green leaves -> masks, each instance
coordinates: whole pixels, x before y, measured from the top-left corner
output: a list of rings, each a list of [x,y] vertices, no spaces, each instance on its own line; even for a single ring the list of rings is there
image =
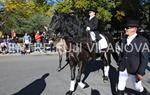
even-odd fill
[[[49,21],[48,19],[50,18],[49,16],[51,15],[49,9],[50,11],[51,6],[45,5],[44,6],[44,2],[41,0],[36,0],[39,2],[33,1],[35,0],[31,0],[28,2],[24,2],[21,0],[10,0],[5,3],[5,7],[4,12],[0,14],[0,17],[3,22],[5,22],[3,26],[2,28],[1,26],[1,30],[5,32],[9,32],[13,29],[15,29],[17,33],[22,34],[20,33],[27,32],[32,32],[37,30],[41,30],[41,32],[44,28],[44,25],[48,25]]]
[[[83,9],[83,10],[87,9],[90,3],[90,1],[86,0],[77,0],[75,3],[75,7],[79,9]]]
[[[100,8],[99,6],[98,11],[97,17],[101,19],[103,21],[111,21],[112,14],[110,14],[112,13],[107,10],[101,7]]]
[[[87,12],[85,11],[91,8],[97,8],[98,11],[97,16],[97,17],[103,21],[111,21],[111,19],[112,15],[111,10],[117,7],[120,3],[114,0],[64,0],[63,2],[57,3],[57,4],[53,6],[53,8],[61,12],[67,12],[71,9],[70,8],[74,7],[73,8],[81,11],[79,12],[78,10],[78,15],[82,16],[86,16],[84,15],[89,13],[84,13]]]
[[[9,32],[13,29],[14,29],[19,33],[28,32],[32,32],[38,30],[43,30],[45,25],[47,26],[49,23],[50,16],[53,14],[54,10],[56,10],[60,12],[64,12],[66,13],[70,11],[70,9],[74,8],[76,11],[78,16],[82,19],[86,16],[88,15],[88,14],[87,10],[91,8],[97,8],[98,11],[97,16],[99,19],[105,23],[108,22],[113,21],[117,22],[122,23],[124,18],[129,16],[138,17],[140,18],[142,22],[147,24],[149,20],[149,8],[148,6],[142,7],[144,8],[140,10],[139,7],[138,0],[57,0],[57,3],[53,5],[50,5],[46,4],[45,0],[28,0],[28,2],[25,2],[25,0],[3,0],[6,2],[1,2],[0,0],[0,4],[4,5],[4,7],[2,11],[0,13],[0,22],[4,22],[3,26],[1,28],[0,26],[0,31]],[[137,16],[133,15],[135,14],[139,16]]]

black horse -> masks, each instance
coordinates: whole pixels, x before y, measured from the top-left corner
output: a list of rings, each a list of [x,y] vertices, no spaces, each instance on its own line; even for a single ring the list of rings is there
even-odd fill
[[[75,17],[65,13],[59,13],[55,12],[53,16],[50,23],[49,28],[49,34],[50,38],[57,44],[55,44],[57,49],[60,49],[61,52],[65,50],[66,52],[67,59],[70,66],[71,73],[71,77],[70,90],[65,94],[68,95],[72,95],[72,94],[75,89],[75,84],[78,83],[78,84],[81,88],[85,88],[87,85],[81,81],[81,76],[84,70],[86,63],[87,63],[92,60],[95,60],[96,58],[97,53],[94,47],[96,47],[95,43],[94,43],[91,41],[89,33],[85,31],[85,25]],[[101,58],[104,64],[104,74],[103,81],[108,80],[108,76],[109,66],[111,62],[111,56],[112,50],[111,50],[107,48],[100,51],[98,51]],[[105,36],[109,45],[110,42],[112,46],[113,38],[107,32],[104,36]],[[78,69],[77,78],[76,75],[75,76],[76,68],[78,65]],[[76,77],[76,81],[75,79]],[[60,65],[61,67],[61,64]]]

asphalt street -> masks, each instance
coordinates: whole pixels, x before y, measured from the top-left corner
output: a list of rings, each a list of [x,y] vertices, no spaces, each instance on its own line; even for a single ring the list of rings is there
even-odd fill
[[[70,72],[69,65],[60,72],[56,71],[58,64],[58,57],[56,54],[46,55],[42,55],[24,55],[4,56],[0,56],[0,95],[65,95],[65,93],[69,90],[70,82]],[[117,66],[115,62],[116,61],[112,61],[112,65],[111,67],[109,77],[110,75],[110,79],[108,83],[104,83],[102,79],[102,69],[101,71],[102,66],[102,62],[96,61],[98,62],[93,63],[89,63],[86,67],[85,71],[86,79],[85,77],[85,82],[89,84],[89,87],[85,89],[81,89],[80,87],[77,87],[76,91],[72,94],[75,95],[112,95],[116,88],[115,89],[118,77],[117,79]],[[143,84],[146,89],[150,91],[150,71],[146,69],[146,74],[143,79]],[[133,93],[129,95],[136,95],[136,92],[131,84],[133,84],[129,81],[128,80],[127,86],[126,93]],[[65,64],[65,61],[63,61],[63,64]],[[84,74],[82,77],[84,78]],[[149,66],[148,69],[150,68]]]

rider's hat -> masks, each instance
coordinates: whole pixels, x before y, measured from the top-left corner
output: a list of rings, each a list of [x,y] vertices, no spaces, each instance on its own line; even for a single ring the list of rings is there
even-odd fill
[[[98,13],[97,8],[93,8],[89,9],[89,12],[93,12],[97,13],[97,11]]]
[[[132,19],[128,19],[126,22],[125,27],[138,27],[139,25],[139,21],[137,20]]]

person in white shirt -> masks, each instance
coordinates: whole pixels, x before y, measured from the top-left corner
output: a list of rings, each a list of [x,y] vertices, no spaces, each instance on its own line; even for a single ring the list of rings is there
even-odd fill
[[[29,36],[26,32],[23,38],[24,48],[24,49],[26,52],[30,52],[30,48],[31,40],[30,34]]]

